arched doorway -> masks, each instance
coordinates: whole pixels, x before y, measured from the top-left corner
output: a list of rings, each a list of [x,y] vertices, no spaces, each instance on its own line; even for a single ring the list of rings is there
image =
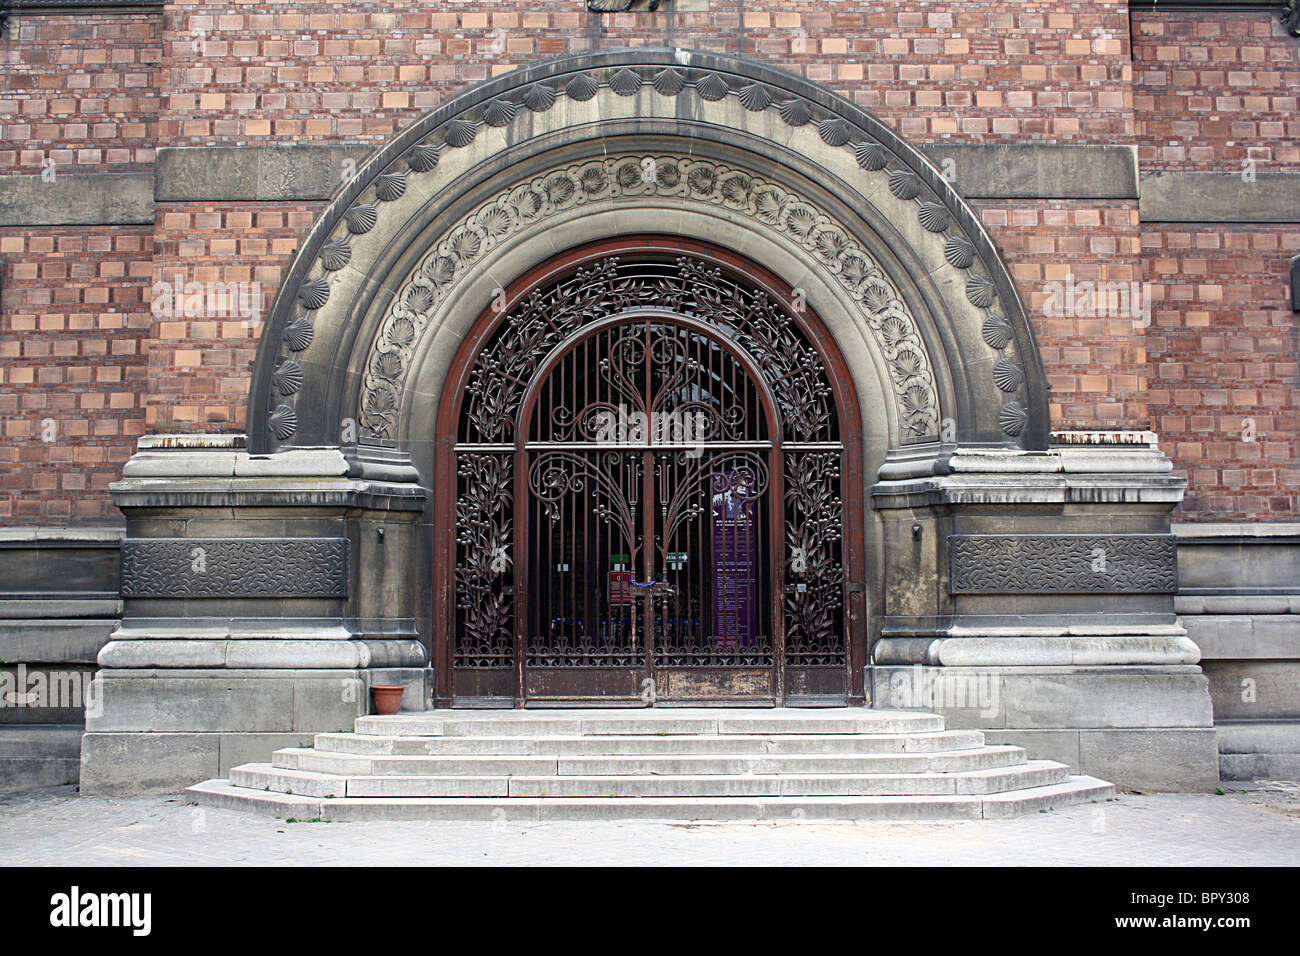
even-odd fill
[[[664,237],[639,237],[596,243],[556,256],[503,291],[463,342],[447,382],[453,390],[438,419],[440,473],[456,477],[440,488],[435,636],[439,700],[450,704],[499,703],[539,706],[597,702],[614,705],[837,703],[861,702],[865,620],[861,520],[861,442],[856,397],[829,335],[797,291],[741,256],[701,242]]]

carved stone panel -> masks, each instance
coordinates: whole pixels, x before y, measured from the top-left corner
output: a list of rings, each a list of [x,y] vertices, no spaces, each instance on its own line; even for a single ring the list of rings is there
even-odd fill
[[[993,594],[1014,593],[1168,593],[1177,589],[1176,544],[1172,535],[1151,535],[989,534],[985,535],[949,535],[949,593]]]
[[[167,539],[126,540],[122,547],[122,595],[128,597],[344,597],[347,593],[349,542],[345,539],[246,538],[237,539],[171,538]]]
[[[369,438],[393,439],[408,375],[427,329],[437,324],[440,309],[455,300],[457,283],[484,255],[522,229],[576,206],[639,200],[650,196],[724,208],[762,229],[782,235],[812,253],[858,305],[862,325],[875,337],[886,360],[906,436],[916,438],[938,434],[940,422],[936,384],[928,351],[893,280],[842,224],[807,198],[744,169],[676,155],[622,155],[553,168],[522,183],[513,184],[445,230],[399,290],[371,348],[362,385],[361,428]],[[1009,393],[1019,388],[1020,368],[1008,360],[1003,380]]]

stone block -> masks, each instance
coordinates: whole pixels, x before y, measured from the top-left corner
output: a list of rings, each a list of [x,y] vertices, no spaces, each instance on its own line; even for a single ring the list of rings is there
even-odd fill
[[[314,735],[310,733],[232,733],[219,735],[219,776],[227,776],[234,767],[249,763],[269,763],[274,752],[283,748],[295,748],[312,742]]]
[[[1214,728],[1107,729],[1086,729],[1080,731],[1080,771],[1112,782],[1121,789],[1173,792],[1206,792],[1214,789],[1219,782],[1217,741]]]
[[[1197,223],[1272,222],[1291,223],[1300,221],[1300,172],[1258,172],[1252,180],[1246,182],[1240,171],[1160,170],[1141,174],[1139,208],[1141,220],[1145,222],[1188,222]]]
[[[0,226],[100,225],[154,224],[153,177],[147,173],[117,173],[99,174],[63,173],[46,182],[41,175],[7,175],[0,178]]]
[[[117,677],[110,671],[102,671],[98,677],[104,713],[87,719],[87,731],[102,733],[117,731],[188,732],[256,732],[306,730],[335,730],[350,723],[350,719],[337,727],[326,724],[301,728],[296,724],[297,708],[296,682],[290,679],[231,677],[215,672],[209,677],[173,677],[154,671],[143,672],[154,676]],[[335,683],[322,696],[339,695],[341,684]],[[310,684],[332,683],[324,681],[306,681]]]
[[[187,733],[92,733],[83,738],[81,776],[82,794],[106,796],[180,792],[190,783],[216,777],[219,770],[220,736],[215,734]]]
[[[924,145],[920,148],[941,170],[950,171],[953,184],[965,198],[1114,199],[1138,199],[1138,167],[1135,147],[1126,145],[1086,145],[1041,143],[999,144],[945,144]]]
[[[1300,719],[1300,660],[1220,660],[1205,662],[1205,672],[1209,680],[1215,715],[1218,720]]]

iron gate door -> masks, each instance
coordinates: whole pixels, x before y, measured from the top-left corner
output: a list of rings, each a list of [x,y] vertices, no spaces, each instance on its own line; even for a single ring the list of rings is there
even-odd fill
[[[454,433],[441,454],[456,482],[439,490],[446,503],[445,590],[435,597],[448,615],[441,700],[468,706],[599,704],[631,706],[713,703],[843,702],[861,699],[861,586],[846,575],[843,541],[852,516],[841,500],[841,470],[849,457],[851,483],[861,481],[857,454],[842,443],[834,384],[789,297],[700,260],[653,250],[645,260],[597,259],[517,298],[513,307],[467,339]]]
[[[771,702],[776,694],[774,621],[779,619],[772,569],[772,528],[778,525],[771,488],[774,416],[770,398],[740,356],[682,320],[642,318],[596,325],[547,370],[534,396],[526,449],[529,614],[525,638],[523,686],[527,701],[604,699],[647,703],[697,701]]]

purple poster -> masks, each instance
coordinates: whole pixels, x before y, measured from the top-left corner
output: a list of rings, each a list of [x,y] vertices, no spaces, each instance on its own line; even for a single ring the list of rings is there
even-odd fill
[[[726,473],[724,482],[717,482],[730,490],[712,494],[713,631],[716,646],[750,646],[754,640],[756,585],[756,549],[754,511],[755,501],[746,494],[743,485],[738,492],[732,485],[732,474]]]

